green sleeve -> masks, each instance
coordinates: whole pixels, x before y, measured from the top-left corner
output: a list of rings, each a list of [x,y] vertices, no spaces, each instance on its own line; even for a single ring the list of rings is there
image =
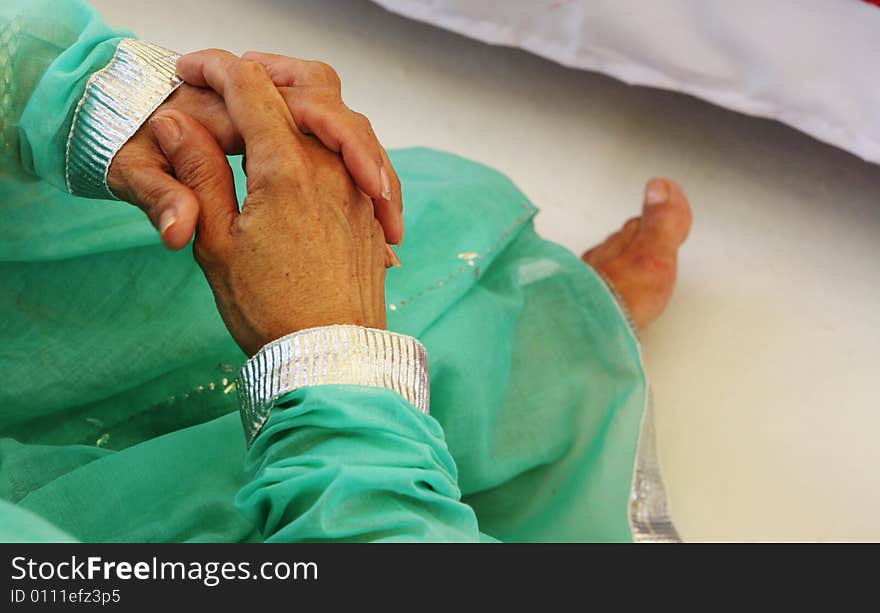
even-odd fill
[[[325,385],[303,388],[282,397],[246,457],[246,473],[251,479],[235,498],[238,508],[258,527],[266,541],[481,541],[474,511],[460,500],[456,466],[445,444],[443,432],[437,421],[415,409],[397,393],[383,388],[343,385]]]
[[[0,5],[0,84],[4,89],[0,98],[0,172],[15,175],[35,175],[66,191],[64,167],[67,139],[76,105],[82,96],[89,77],[110,62],[120,40],[131,35],[128,31],[108,28],[95,9],[82,0],[3,0]]]

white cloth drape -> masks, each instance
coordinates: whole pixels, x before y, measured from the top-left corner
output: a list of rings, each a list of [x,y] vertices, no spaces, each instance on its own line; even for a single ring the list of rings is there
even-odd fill
[[[491,43],[519,47],[568,66],[603,72],[626,82],[682,91],[743,113],[778,119],[816,138],[849,151],[869,161],[880,163],[880,8],[856,0],[626,0],[374,0],[389,10]]]

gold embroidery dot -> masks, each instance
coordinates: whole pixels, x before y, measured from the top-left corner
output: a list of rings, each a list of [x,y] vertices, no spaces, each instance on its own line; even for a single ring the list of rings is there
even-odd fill
[[[397,308],[395,304],[389,304],[388,308],[392,311],[396,311]]]
[[[472,251],[467,251],[458,254],[457,258],[464,260],[472,260],[480,255],[476,252]]]

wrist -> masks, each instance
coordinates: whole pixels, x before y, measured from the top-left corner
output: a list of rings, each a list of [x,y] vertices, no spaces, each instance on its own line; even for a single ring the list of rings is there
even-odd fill
[[[425,413],[429,412],[430,397],[427,352],[416,338],[387,331],[350,325],[332,325],[302,330],[278,339],[261,348],[242,368],[236,381],[241,408],[241,417],[248,445],[256,438],[278,398],[300,388],[319,385],[342,384],[389,388],[397,392],[418,410]]]
[[[254,356],[262,349],[279,339],[314,329],[333,327],[356,327],[383,332],[387,331],[387,320],[383,306],[380,313],[370,314],[338,314],[326,310],[316,314],[297,317],[296,322],[284,321],[269,326],[255,322],[247,323],[236,322],[234,315],[227,318],[221,309],[221,314],[231,334],[245,354],[250,357]]]

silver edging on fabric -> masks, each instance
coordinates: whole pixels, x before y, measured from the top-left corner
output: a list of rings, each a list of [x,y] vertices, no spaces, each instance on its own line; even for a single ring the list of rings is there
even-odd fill
[[[669,514],[667,498],[657,454],[651,395],[648,386],[638,442],[631,486],[628,517],[634,542],[681,542],[680,536]],[[626,321],[637,344],[639,361],[643,371],[645,371],[640,342],[635,323],[623,299],[610,282],[597,270],[596,272],[611,295]]]
[[[76,108],[67,142],[65,175],[68,190],[71,194],[90,198],[117,199],[107,184],[107,174],[114,156],[152,113],[182,82],[176,74],[177,53],[136,39],[125,39],[119,43],[114,56],[106,67],[92,75],[86,85],[84,93]]]
[[[654,426],[652,403],[649,396],[642,422],[630,498],[629,516],[634,542],[681,542],[680,537],[668,511],[668,503],[664,484],[661,473],[656,447],[656,436]]]
[[[430,406],[430,388],[427,353],[423,345],[415,338],[387,331],[351,325],[335,325],[308,329],[283,337],[266,345],[243,365],[236,382],[242,422],[248,447],[252,444],[268,417],[277,398],[302,387],[331,384],[346,384],[388,388],[397,392],[420,411],[427,414]]]

